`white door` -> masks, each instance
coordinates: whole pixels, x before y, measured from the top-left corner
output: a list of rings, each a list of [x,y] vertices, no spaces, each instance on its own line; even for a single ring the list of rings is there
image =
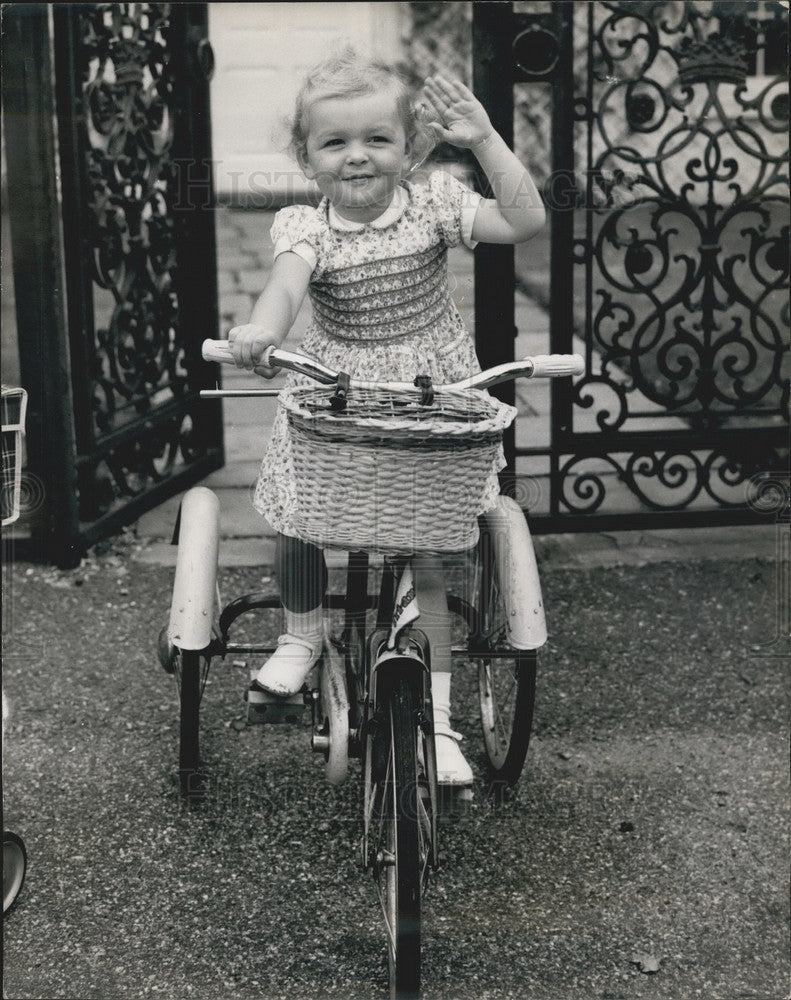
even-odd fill
[[[377,2],[272,2],[250,3],[210,3],[209,37],[214,50],[216,66],[211,88],[213,147],[216,189],[221,200],[245,206],[280,203],[304,196],[310,188],[287,150],[289,138],[286,121],[292,113],[296,94],[307,69],[345,44],[351,44],[361,52],[396,62],[401,57],[401,38],[407,12],[403,3]]]

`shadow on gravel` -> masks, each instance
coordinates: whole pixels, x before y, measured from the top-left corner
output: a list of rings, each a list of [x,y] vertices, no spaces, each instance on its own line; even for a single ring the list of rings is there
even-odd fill
[[[551,638],[541,657],[533,744],[516,795],[496,809],[478,787],[469,819],[442,827],[443,866],[431,884],[425,907],[424,997],[552,1000],[780,997],[788,986],[788,660],[778,655],[775,568],[770,562],[746,561],[544,572]],[[198,808],[184,809],[176,787],[177,709],[174,683],[158,666],[154,644],[169,603],[172,571],[135,562],[133,548],[119,546],[67,573],[18,563],[7,567],[4,588],[4,684],[13,712],[5,730],[4,785],[5,825],[24,835],[29,855],[28,881],[4,931],[4,990],[12,998],[294,998],[370,998],[387,994],[384,937],[371,879],[355,867],[360,795],[355,777],[341,790],[328,787],[304,729],[244,727],[245,670],[222,662],[214,667],[201,709],[207,796]],[[483,759],[471,672],[455,680],[455,725],[468,735],[467,751],[480,778]],[[226,571],[225,598],[271,585],[266,568]]]

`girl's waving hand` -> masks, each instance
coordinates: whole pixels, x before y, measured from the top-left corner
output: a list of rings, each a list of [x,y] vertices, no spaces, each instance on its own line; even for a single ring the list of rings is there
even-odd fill
[[[472,149],[484,142],[493,134],[494,129],[484,108],[472,92],[458,80],[447,81],[440,75],[428,77],[424,85],[424,96],[439,120],[430,123],[438,141],[446,141],[458,147]]]
[[[522,242],[530,238],[544,226],[546,215],[542,198],[527,170],[493,127],[484,107],[471,91],[458,80],[449,81],[438,74],[426,79],[423,92],[431,110],[439,120],[430,122],[437,140],[446,141],[458,147],[467,148],[475,155],[491,186],[494,197],[480,201],[472,228],[472,238],[477,241],[505,244]]]

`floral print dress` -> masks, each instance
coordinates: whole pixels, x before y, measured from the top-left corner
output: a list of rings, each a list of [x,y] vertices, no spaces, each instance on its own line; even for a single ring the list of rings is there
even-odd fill
[[[448,284],[447,249],[463,243],[472,248],[471,228],[480,197],[448,173],[436,172],[425,185],[402,182],[386,212],[368,224],[355,223],[338,216],[325,197],[317,207],[296,205],[278,211],[271,230],[275,256],[287,251],[295,252],[313,267],[309,288],[313,316],[300,350],[329,367],[362,379],[412,382],[417,374],[430,376],[435,383],[455,382],[480,370],[472,339],[451,299]],[[285,411],[279,407],[254,494],[253,505],[279,533],[300,537],[293,519],[297,502],[290,437]],[[492,507],[499,492],[497,473],[505,464],[502,448],[492,469],[481,504],[481,512]],[[287,386],[316,384],[306,377],[289,372]]]

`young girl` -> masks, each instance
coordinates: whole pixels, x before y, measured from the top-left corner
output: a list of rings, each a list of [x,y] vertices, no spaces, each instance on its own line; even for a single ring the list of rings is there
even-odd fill
[[[405,84],[392,68],[347,54],[322,63],[309,74],[299,94],[292,129],[292,149],[306,177],[314,181],[323,197],[317,208],[298,204],[278,211],[272,229],[275,256],[271,276],[247,324],[230,329],[229,339],[236,364],[271,379],[277,372],[261,363],[265,348],[283,343],[308,291],[314,312],[301,349],[326,365],[358,378],[411,382],[417,374],[429,374],[436,383],[453,382],[479,370],[472,340],[449,295],[446,248],[481,241],[513,244],[529,239],[544,225],[545,213],[539,193],[524,167],[493,128],[482,105],[463,84],[434,75],[424,83],[424,104],[417,109]],[[273,694],[286,695],[298,691],[321,653],[327,572],[322,550],[300,539],[292,520],[296,501],[288,427],[282,409],[277,416],[255,492],[254,505],[278,533],[276,567],[286,619],[286,633],[278,639],[278,649],[260,669],[255,683]],[[421,628],[429,635],[432,651],[432,688],[439,780],[444,783],[471,784],[473,775],[450,726],[450,627],[442,574],[430,558],[414,558]],[[485,200],[446,173],[434,173],[425,185],[408,181],[409,173],[439,139],[472,150],[488,178],[495,198]],[[498,491],[497,470],[493,468],[482,510],[492,506]],[[290,374],[288,384],[310,384],[310,379]]]

